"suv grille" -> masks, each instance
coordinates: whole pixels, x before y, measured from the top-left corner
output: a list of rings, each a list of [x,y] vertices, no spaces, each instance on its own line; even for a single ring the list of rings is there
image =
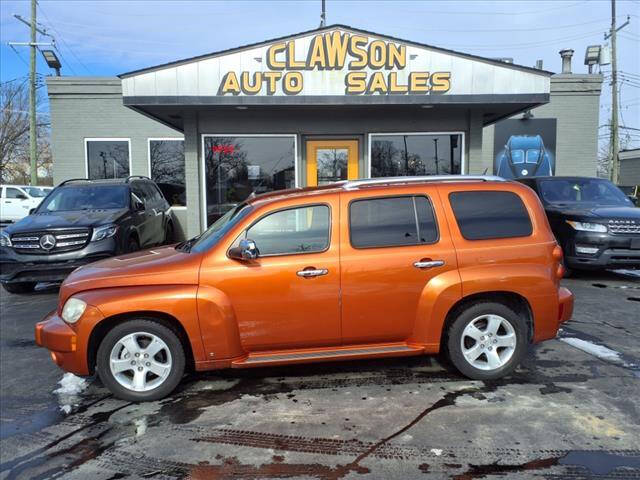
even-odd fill
[[[624,218],[620,220],[609,220],[608,225],[609,231],[614,234],[640,234],[640,222],[635,220],[630,219],[626,220]]]
[[[59,253],[76,250],[83,248],[89,240],[90,232],[89,228],[75,228],[73,229],[60,229],[52,230],[17,233],[11,236],[11,240],[14,249],[22,253],[43,254]]]

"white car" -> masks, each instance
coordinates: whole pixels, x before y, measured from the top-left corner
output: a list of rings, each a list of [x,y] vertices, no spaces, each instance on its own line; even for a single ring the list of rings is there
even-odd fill
[[[23,218],[29,214],[30,210],[36,207],[52,189],[51,187],[25,186],[17,185],[0,185],[0,222],[5,223],[15,222]]]

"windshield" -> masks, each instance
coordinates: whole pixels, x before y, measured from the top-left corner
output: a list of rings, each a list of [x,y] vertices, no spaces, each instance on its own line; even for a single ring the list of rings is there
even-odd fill
[[[545,180],[540,183],[540,190],[544,201],[550,203],[575,203],[595,205],[618,206],[632,206],[632,202],[625,196],[623,192],[607,180],[597,179],[556,179],[554,180]]]
[[[48,192],[41,188],[37,187],[23,187],[28,193],[31,197],[42,198],[40,197],[45,197],[48,193]]]
[[[128,188],[123,185],[113,185],[103,186],[87,185],[85,186],[67,186],[58,189],[51,193],[43,202],[38,209],[36,213],[49,212],[86,210],[103,209],[117,209],[128,208],[129,204]]]
[[[197,238],[191,247],[191,251],[200,252],[207,250],[217,243],[226,233],[252,210],[250,206],[245,204],[241,204],[230,210],[215,222],[203,233]]]

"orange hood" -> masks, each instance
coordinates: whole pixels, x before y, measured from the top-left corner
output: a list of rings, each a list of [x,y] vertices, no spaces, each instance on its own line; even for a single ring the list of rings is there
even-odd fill
[[[189,253],[177,250],[172,246],[163,246],[103,260],[81,267],[73,271],[65,280],[60,289],[60,305],[63,305],[67,298],[73,294],[83,291],[104,288],[136,286],[167,285],[198,285],[199,271],[202,255],[197,253]]]

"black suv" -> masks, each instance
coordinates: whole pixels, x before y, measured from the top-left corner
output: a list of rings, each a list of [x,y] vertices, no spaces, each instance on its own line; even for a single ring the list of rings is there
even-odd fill
[[[622,191],[608,180],[586,177],[533,177],[518,180],[536,191],[543,204],[551,227],[564,252],[565,264],[568,269],[632,268],[640,268],[640,211]]]
[[[146,177],[133,176],[125,179],[103,180],[74,179],[63,182],[51,192],[30,215],[0,231],[0,281],[4,289],[12,293],[20,293],[32,290],[37,282],[60,282],[75,268],[104,258],[172,241],[174,231],[168,204],[156,184]]]

